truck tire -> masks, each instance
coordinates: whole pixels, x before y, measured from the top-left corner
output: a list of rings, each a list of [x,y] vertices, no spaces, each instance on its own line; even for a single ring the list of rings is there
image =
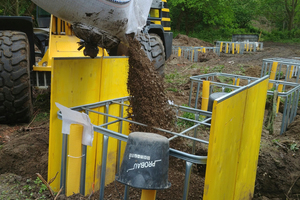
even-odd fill
[[[33,111],[30,82],[30,49],[28,39],[26,34],[22,32],[12,31],[0,31],[0,123],[5,123],[7,124],[25,122],[29,122]]]
[[[150,60],[151,62],[154,61],[154,66],[156,71],[163,77],[164,75],[164,70],[165,56],[164,47],[162,42],[159,36],[156,34],[150,33],[152,34],[139,34],[137,37],[137,38],[141,45],[141,47],[144,51],[147,56]]]
[[[150,34],[151,52],[152,61],[153,60],[155,61],[154,66],[155,64],[155,68],[161,76],[164,76],[164,72],[165,56],[165,51],[163,43],[161,39],[157,34],[151,33]]]

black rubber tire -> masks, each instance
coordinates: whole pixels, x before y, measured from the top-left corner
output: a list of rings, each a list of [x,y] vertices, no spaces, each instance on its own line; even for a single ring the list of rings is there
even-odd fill
[[[151,55],[152,59],[155,63],[155,68],[161,76],[164,76],[164,72],[165,56],[165,51],[163,43],[161,39],[157,34],[151,33],[150,34],[151,51]]]
[[[154,66],[156,71],[163,77],[164,75],[164,71],[165,55],[163,43],[158,35],[156,34],[150,33],[152,34],[139,34],[137,37],[137,38],[141,45],[141,47],[144,51],[151,62],[154,61]]]
[[[10,124],[13,123],[29,122],[31,118],[33,110],[31,94],[30,77],[30,49],[28,39],[26,34],[22,32],[12,31],[0,31],[0,123]]]

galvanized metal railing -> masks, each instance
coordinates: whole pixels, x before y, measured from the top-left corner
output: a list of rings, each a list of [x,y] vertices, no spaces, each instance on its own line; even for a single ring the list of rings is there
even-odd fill
[[[183,46],[172,46],[172,53],[180,57],[184,57],[184,58],[188,59],[193,62],[200,62],[199,58],[198,57],[199,52],[203,53],[212,52],[218,55],[220,55],[219,49],[216,47],[201,47]]]
[[[245,76],[237,75],[222,73],[212,73],[190,77],[191,83],[189,98],[189,107],[197,108],[200,97],[201,89],[203,85],[203,81],[208,80],[210,81],[210,94],[217,92],[229,92],[236,89],[240,88],[239,83],[245,80],[243,83],[247,85],[259,79],[260,78]],[[289,124],[293,122],[295,118],[297,113],[299,96],[300,90],[300,84],[285,81],[273,80],[269,79],[269,89],[266,95],[273,95],[275,89],[278,91],[278,98],[277,109],[278,109],[280,101],[283,101],[284,106],[283,110],[283,114],[280,133],[281,134],[285,132]],[[194,91],[194,84],[197,84],[196,91]],[[221,78],[224,81],[219,82]],[[282,88],[286,88],[286,90],[282,90]]]
[[[142,126],[146,126],[148,125],[130,120],[124,112],[124,108],[130,106],[125,103],[129,101],[129,97],[114,99],[91,104],[83,105],[71,108],[72,110],[80,112],[83,111],[88,115],[92,113],[104,117],[104,123],[100,125],[93,125],[94,131],[103,135],[102,159],[100,189],[100,195],[99,199],[104,199],[105,180],[108,143],[110,138],[114,138],[118,140],[119,149],[117,157],[117,167],[116,171],[118,174],[121,162],[120,158],[122,141],[126,142],[128,137],[128,136],[122,133],[122,126],[125,121],[134,124]],[[178,133],[157,127],[154,127],[155,130],[163,132],[169,135],[168,139],[171,143],[175,138],[180,137],[187,139],[192,142],[192,152],[185,152],[171,148],[169,150],[170,157],[171,156],[184,160],[186,163],[183,195],[182,200],[188,199],[189,185],[192,166],[194,164],[206,164],[207,156],[194,155],[196,146],[196,143],[202,143],[208,145],[208,141],[199,138],[197,129],[202,125],[206,126],[210,126],[210,122],[212,113],[210,112],[188,107],[172,105],[176,112],[176,119],[194,123],[191,127],[186,128],[182,131]],[[68,136],[64,134],[63,137],[62,148],[61,183],[61,187],[65,186],[66,175],[67,141]],[[85,181],[85,168],[86,162],[85,158],[87,153],[85,145],[83,151],[83,155],[85,155],[82,160],[81,175],[80,192],[84,195]],[[119,105],[120,111],[118,116],[109,114],[109,107]],[[183,117],[178,114],[181,112],[187,112],[193,114],[196,120]],[[113,124],[119,124],[119,132],[114,131],[109,129],[108,126]],[[125,186],[124,199],[128,199],[129,195],[128,186]],[[104,108],[104,112],[95,111],[95,108]],[[62,120],[62,114],[60,110],[58,113],[58,118]],[[207,117],[203,120],[199,120],[199,115]],[[192,136],[188,135],[189,131],[194,131]],[[109,119],[115,119],[109,122]]]
[[[277,58],[270,58],[266,59],[263,59],[263,61],[261,73],[261,77],[265,75],[270,75],[270,79],[280,80],[284,79],[286,81],[299,83],[300,69],[299,71],[300,65],[300,60],[295,59]]]
[[[235,53],[239,54],[243,54],[246,50],[246,52],[251,51],[255,52],[258,50],[262,50],[263,48],[263,43],[261,42],[237,42],[221,41],[217,41],[216,43],[216,47],[218,47],[220,52],[229,53],[235,54]],[[223,49],[224,47],[224,51]]]

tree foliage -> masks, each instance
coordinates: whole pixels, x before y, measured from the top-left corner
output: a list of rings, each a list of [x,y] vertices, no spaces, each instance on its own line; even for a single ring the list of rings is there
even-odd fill
[[[263,30],[258,27],[256,28],[252,26],[254,20],[264,24],[266,20],[269,24],[270,23],[273,31],[289,31],[283,34],[292,37],[299,37],[296,35],[300,35],[300,19],[299,8],[300,10],[299,0],[168,0],[170,7],[172,22],[171,27],[178,32],[183,32],[188,35],[192,35],[198,33],[205,34],[204,30],[222,33],[229,35],[233,33],[248,33],[255,32],[259,33]]]
[[[18,16],[25,15],[30,16],[35,14],[33,12],[35,8],[35,4],[29,0],[1,0],[0,3],[0,15],[13,16]]]

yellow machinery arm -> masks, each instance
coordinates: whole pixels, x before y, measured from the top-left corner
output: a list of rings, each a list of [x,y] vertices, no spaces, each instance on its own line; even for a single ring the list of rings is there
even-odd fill
[[[49,45],[47,50],[44,56],[40,62],[39,61],[37,66],[33,66],[33,70],[36,71],[51,71],[52,62],[52,58],[57,57],[84,57],[82,50],[77,50],[79,46],[78,42],[80,41],[74,34],[71,27],[71,24],[68,23],[52,15],[51,16],[49,35]],[[108,56],[107,50],[100,48],[99,47],[99,51],[98,56]]]

